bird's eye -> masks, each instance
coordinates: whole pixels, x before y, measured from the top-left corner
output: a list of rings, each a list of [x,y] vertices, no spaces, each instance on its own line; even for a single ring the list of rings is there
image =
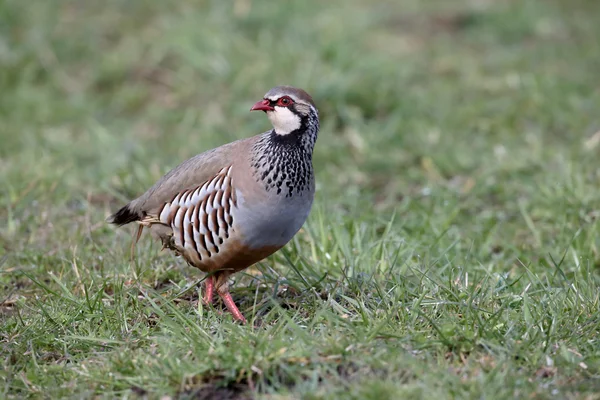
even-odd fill
[[[287,96],[285,96],[277,100],[277,105],[286,107],[292,104],[293,102],[293,100]]]

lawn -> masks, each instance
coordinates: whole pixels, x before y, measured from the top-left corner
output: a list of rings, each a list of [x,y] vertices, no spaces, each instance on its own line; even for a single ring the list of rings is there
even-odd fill
[[[594,0],[404,0],[260,1],[256,0],[152,2],[146,1],[4,0],[0,5],[0,398],[345,399],[547,398],[600,399],[600,4]],[[318,184],[314,208],[304,228],[284,249],[236,277],[231,293],[250,324],[236,324],[218,302],[212,311],[197,302],[203,276],[144,234],[130,260],[133,227],[115,228],[104,219],[183,160],[205,150],[270,129],[265,115],[247,111],[270,87],[280,84],[298,85],[312,94],[320,111],[321,129],[314,156]]]

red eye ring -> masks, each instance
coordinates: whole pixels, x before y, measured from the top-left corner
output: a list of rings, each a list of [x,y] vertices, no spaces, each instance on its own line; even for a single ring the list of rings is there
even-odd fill
[[[283,96],[277,100],[277,104],[278,106],[287,107],[293,104],[295,102],[288,96]]]

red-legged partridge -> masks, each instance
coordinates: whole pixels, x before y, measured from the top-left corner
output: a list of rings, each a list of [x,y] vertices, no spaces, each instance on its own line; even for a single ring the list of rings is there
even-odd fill
[[[163,245],[183,257],[191,265],[210,275],[205,281],[204,302],[211,303],[215,289],[235,319],[242,322],[246,321],[234,302],[228,290],[228,277],[267,257],[285,245],[299,230],[309,215],[313,200],[315,183],[312,162],[312,155],[319,128],[318,112],[311,97],[303,90],[288,86],[279,86],[272,89],[250,109],[265,111],[274,129],[253,137],[233,142],[195,156],[170,171],[145,193],[122,208],[109,218],[113,224],[122,225],[135,221],[143,227],[148,227],[162,240]]]

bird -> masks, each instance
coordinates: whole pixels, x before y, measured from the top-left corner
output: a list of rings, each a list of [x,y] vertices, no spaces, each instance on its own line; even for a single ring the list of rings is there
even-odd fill
[[[199,154],[183,162],[165,175],[144,193],[121,208],[108,218],[109,222],[118,226],[136,222],[139,229],[132,245],[136,243],[145,227],[150,228],[151,233],[162,241],[162,245],[184,259],[191,266],[199,269],[206,274],[203,302],[210,305],[216,292],[236,321],[247,323],[230,295],[228,283],[230,276],[266,258],[287,244],[301,228],[309,216],[315,193],[315,175],[312,161],[313,153],[319,130],[319,114],[312,97],[304,90],[290,86],[278,86],[269,90],[249,111],[264,111],[273,128],[258,135],[232,142]]]

